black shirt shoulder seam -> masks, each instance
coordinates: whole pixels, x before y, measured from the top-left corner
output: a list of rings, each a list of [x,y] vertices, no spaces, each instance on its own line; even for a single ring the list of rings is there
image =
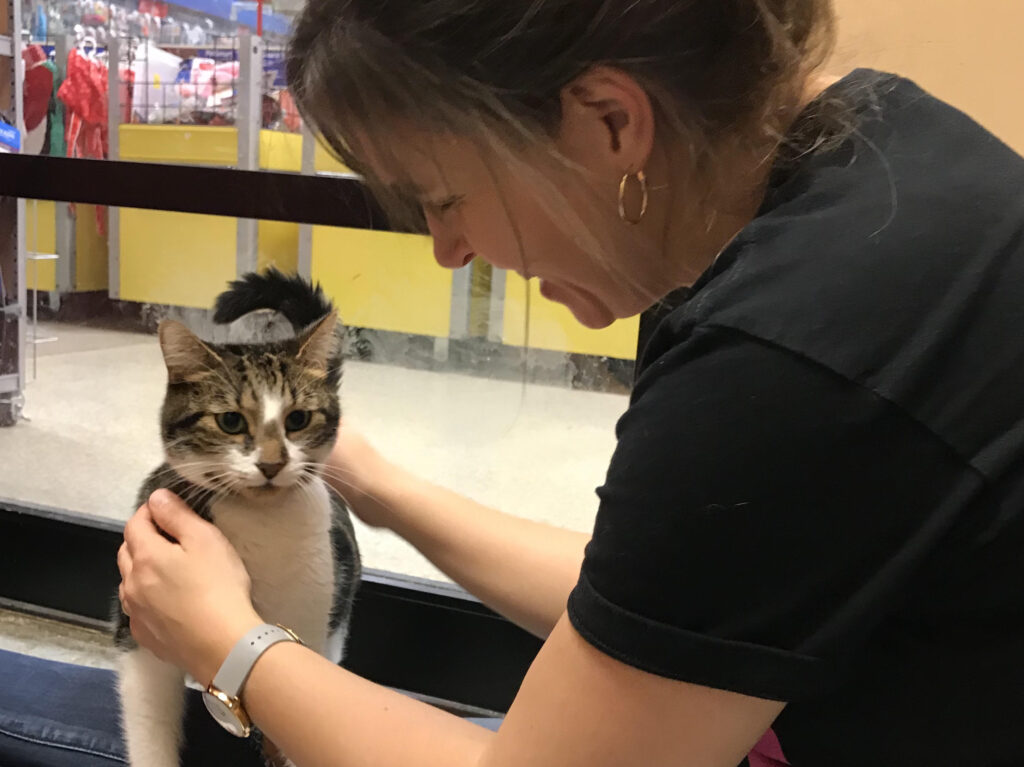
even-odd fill
[[[944,447],[965,469],[974,474],[987,485],[990,481],[989,477],[971,462],[969,458],[961,454],[951,442],[943,437],[899,403],[860,381],[853,379],[824,362],[802,351],[731,325],[713,322],[705,322],[694,326],[693,332],[704,330],[726,332],[786,354],[825,371],[846,383],[877,398],[906,418],[932,440]]]

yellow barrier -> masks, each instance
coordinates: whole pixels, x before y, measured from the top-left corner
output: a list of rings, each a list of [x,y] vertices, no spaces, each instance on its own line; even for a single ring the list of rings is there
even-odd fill
[[[236,276],[237,224],[233,218],[132,209],[121,210],[120,241],[120,297],[126,300],[195,307],[208,307],[227,282]],[[232,127],[122,125],[120,129],[120,158],[128,160],[221,166],[237,164],[237,129]],[[273,265],[286,272],[293,272],[297,269],[298,225],[286,222],[260,221],[258,225],[257,267],[261,269]],[[301,169],[302,139],[300,135],[261,130],[260,139],[260,166],[266,169],[297,172]]]
[[[52,254],[56,252],[56,203],[49,201],[26,200],[25,205],[25,248],[30,253],[39,253]],[[26,266],[26,285],[29,290],[56,291],[56,262],[52,260],[40,261],[29,260]]]
[[[192,307],[209,307],[215,297],[236,274],[237,224],[234,218],[123,208],[120,213],[119,248],[120,296],[123,300]],[[237,129],[232,127],[190,126],[171,125],[155,126],[131,124],[119,126],[120,159],[140,161],[228,166],[237,164]]]
[[[533,348],[626,359],[635,359],[639,327],[639,317],[617,321],[607,328],[599,330],[589,329],[579,324],[567,308],[542,296],[537,281],[527,282],[512,271],[506,274],[502,341],[508,345],[523,346],[526,329],[526,289],[530,289],[529,345]]]
[[[74,282],[70,285],[57,285],[58,260],[30,261],[26,269],[26,284],[28,288],[49,291],[76,292],[106,290],[108,286],[108,250],[106,237],[99,234],[96,219],[95,205],[77,204],[75,219],[75,248],[73,256],[64,253],[61,258],[74,258]],[[26,250],[31,253],[56,253],[56,216],[63,203],[27,200],[26,205]]]
[[[224,126],[151,125],[128,124],[119,126],[119,145],[120,159],[125,160],[177,164],[194,164],[216,166],[234,166],[238,163],[237,145],[237,128]]]
[[[336,159],[330,151],[321,141],[317,140],[314,155],[314,168],[317,173],[342,173],[347,174],[351,173],[350,169]]]
[[[313,228],[312,273],[338,305],[343,321],[354,326],[446,338],[450,331],[452,274],[434,261],[429,237],[319,226]],[[126,300],[205,308],[236,274],[237,224],[234,218],[130,209],[124,208],[120,217],[120,296]],[[120,129],[122,159],[232,166],[236,161],[237,134],[235,128],[124,125]],[[638,319],[619,321],[606,330],[594,331],[581,327],[564,307],[545,300],[531,284],[530,346],[537,348],[630,359],[635,356]],[[296,271],[299,226],[291,223],[263,221],[259,223],[258,269],[273,265],[287,272]],[[262,130],[260,145],[261,168],[294,172],[301,169],[302,136]],[[524,337],[526,283],[513,273],[506,278],[503,342],[522,346]],[[318,141],[315,153],[317,171],[348,172]]]
[[[298,265],[298,252],[299,226],[293,223],[272,221],[259,221],[258,226],[258,250],[257,269],[262,270],[270,266],[274,266],[286,273],[296,272]],[[260,168],[266,170],[300,172],[302,167],[302,135],[265,130],[260,133]]]
[[[335,301],[343,321],[353,326],[447,338],[450,331],[452,273],[438,265],[433,258],[431,240],[421,236],[328,227],[313,227],[312,276]]]
[[[75,240],[75,282],[73,290],[80,291],[92,291],[107,290],[109,286],[108,255],[108,235],[101,236],[97,227],[95,206],[80,203],[76,207]]]

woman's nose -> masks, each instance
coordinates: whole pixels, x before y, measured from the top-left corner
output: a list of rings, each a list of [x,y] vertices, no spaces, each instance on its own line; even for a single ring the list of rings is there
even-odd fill
[[[450,269],[458,269],[465,266],[471,262],[475,254],[467,249],[439,249],[435,240],[434,252],[436,261],[443,267]]]
[[[432,239],[435,259],[442,267],[450,269],[457,269],[465,266],[474,258],[475,254],[463,237],[455,235],[435,223],[430,221],[429,228]]]

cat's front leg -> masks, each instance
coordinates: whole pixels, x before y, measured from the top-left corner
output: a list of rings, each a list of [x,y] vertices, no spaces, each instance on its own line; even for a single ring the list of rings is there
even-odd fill
[[[179,767],[179,752],[182,738],[184,705],[184,677],[179,669],[160,660],[146,649],[138,648],[124,653],[120,659],[118,681],[121,701],[122,725],[130,767]]]
[[[269,739],[264,736],[262,752],[266,767],[296,767],[294,763],[284,755],[284,753]]]

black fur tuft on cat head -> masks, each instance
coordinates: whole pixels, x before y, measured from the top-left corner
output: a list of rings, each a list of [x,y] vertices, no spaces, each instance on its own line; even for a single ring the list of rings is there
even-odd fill
[[[277,311],[291,323],[297,333],[333,311],[333,305],[324,294],[319,284],[315,285],[298,275],[286,275],[272,267],[261,273],[250,273],[230,283],[229,289],[219,295],[215,303],[214,321],[219,324],[228,324],[251,312],[264,309]]]

